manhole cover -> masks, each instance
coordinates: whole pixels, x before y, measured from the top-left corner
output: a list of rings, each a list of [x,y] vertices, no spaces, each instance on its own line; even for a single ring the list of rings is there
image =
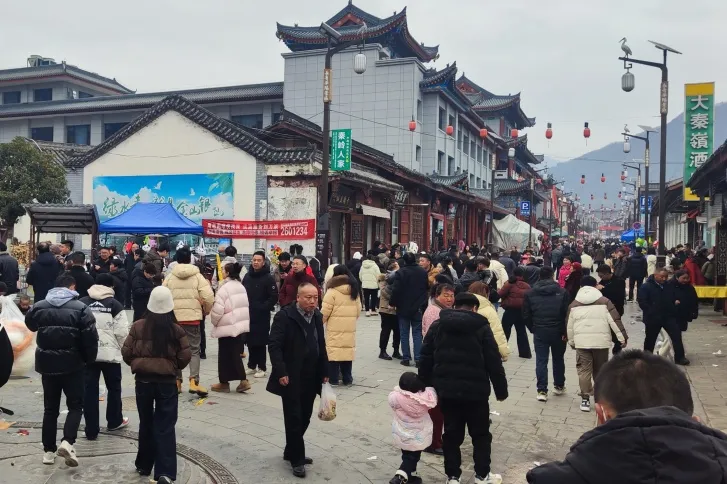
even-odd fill
[[[137,410],[136,397],[134,396],[131,396],[127,397],[123,397],[122,400],[122,409],[125,410]]]

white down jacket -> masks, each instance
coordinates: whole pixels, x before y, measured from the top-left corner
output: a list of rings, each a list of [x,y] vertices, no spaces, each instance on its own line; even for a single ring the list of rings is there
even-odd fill
[[[129,323],[122,304],[114,298],[114,292],[113,288],[101,285],[92,285],[88,291],[88,296],[79,300],[86,304],[95,317],[97,333],[99,338],[96,362],[123,363],[121,349],[129,333]]]
[[[217,293],[210,315],[211,321],[213,325],[212,338],[233,337],[250,332],[250,325],[249,302],[246,289],[239,280],[225,279]]]
[[[619,341],[623,344],[626,338],[626,334],[619,315],[615,307],[610,300],[603,296],[599,290],[594,287],[586,286],[579,290],[574,301],[569,307],[567,319],[567,332],[569,345],[577,349],[609,349],[612,345],[611,330],[615,333]]]

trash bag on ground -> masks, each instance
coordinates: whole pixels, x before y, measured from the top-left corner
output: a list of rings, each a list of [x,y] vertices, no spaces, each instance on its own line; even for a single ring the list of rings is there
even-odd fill
[[[335,419],[336,415],[336,395],[330,383],[323,383],[318,414],[318,418],[323,421],[331,421]]]
[[[15,303],[12,297],[6,296],[0,296],[0,303],[2,310],[0,313],[0,322],[4,328],[11,343],[14,359],[11,376],[26,376],[34,366],[36,345],[36,334],[30,331],[25,324],[24,316]]]

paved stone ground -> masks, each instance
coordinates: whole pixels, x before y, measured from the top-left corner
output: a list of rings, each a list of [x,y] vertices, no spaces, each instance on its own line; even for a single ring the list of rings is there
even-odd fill
[[[177,433],[180,475],[179,482],[264,482],[285,483],[302,482],[292,477],[282,457],[284,438],[280,399],[264,391],[265,380],[256,380],[249,394],[211,394],[205,402],[185,392],[180,399]],[[353,370],[355,385],[350,388],[338,388],[338,418],[332,422],[313,421],[306,437],[308,454],[316,462],[309,468],[308,482],[344,481],[350,483],[386,483],[399,464],[400,455],[391,442],[391,413],[386,399],[404,369],[395,361],[378,360],[379,317],[361,317],[357,333],[357,356]],[[491,401],[493,424],[493,471],[503,474],[506,482],[524,482],[524,473],[536,463],[563,458],[571,444],[583,433],[595,425],[595,413],[580,412],[574,350],[566,353],[567,395],[551,396],[546,404],[535,401],[535,361],[520,359],[515,353],[505,365],[511,397],[503,403]],[[0,474],[14,478],[6,482],[52,483],[71,482],[109,482],[112,475],[124,482],[134,482],[131,472],[136,445],[133,432],[138,427],[132,377],[125,366],[123,395],[125,409],[132,422],[125,437],[104,435],[95,443],[88,442],[80,435],[78,446],[81,465],[76,471],[66,469],[59,459],[54,467],[41,466],[40,428],[30,428],[28,436],[17,436],[17,426],[0,433]],[[719,324],[725,321],[704,305],[704,316],[692,324],[684,339],[692,364],[686,371],[692,383],[698,415],[717,428],[727,430],[727,386],[725,379],[727,360],[711,354],[720,349],[727,355],[727,329]],[[42,419],[42,389],[37,374],[30,378],[10,381],[0,392],[0,405],[16,410],[14,421],[39,423]],[[640,347],[643,340],[643,328],[636,305],[629,304],[624,319],[632,347]],[[441,458],[425,454],[419,471],[426,482],[438,482],[444,479]],[[208,386],[216,381],[217,355],[216,341],[209,339],[208,359],[202,362],[202,383]],[[467,441],[463,447],[465,464],[463,482],[473,482],[470,445]],[[513,336],[510,347],[516,349]]]

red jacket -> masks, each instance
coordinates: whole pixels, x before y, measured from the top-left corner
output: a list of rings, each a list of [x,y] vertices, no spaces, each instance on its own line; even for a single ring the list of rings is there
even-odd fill
[[[501,298],[500,304],[503,309],[521,309],[524,302],[525,294],[531,289],[530,285],[519,278],[513,285],[508,281],[498,292]]]
[[[706,281],[700,267],[694,260],[692,257],[688,257],[684,264],[684,269],[689,273],[691,282],[693,286],[706,285]]]
[[[296,301],[298,286],[303,283],[311,283],[318,289],[319,297],[319,302],[321,299],[321,290],[316,278],[304,271],[299,273],[295,273],[291,271],[285,279],[281,286],[279,293],[279,303],[281,307],[285,306]]]

